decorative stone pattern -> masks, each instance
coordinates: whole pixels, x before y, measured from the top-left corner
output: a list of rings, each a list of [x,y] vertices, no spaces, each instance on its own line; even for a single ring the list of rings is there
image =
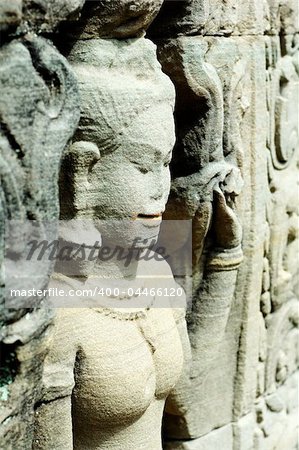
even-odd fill
[[[261,334],[256,411],[259,428],[255,431],[258,448],[271,448],[275,445],[282,448],[296,448],[297,438],[296,430],[297,426],[298,404],[291,399],[298,397],[298,274],[292,262],[298,257],[298,204],[296,191],[289,187],[298,185],[297,168],[298,130],[293,122],[298,115],[296,103],[298,98],[298,74],[296,70],[296,51],[292,46],[288,46],[287,53],[279,40],[273,37],[268,39],[266,48],[267,66],[267,93],[269,125],[269,134],[267,138],[268,156],[268,175],[269,185],[266,206],[266,234],[264,246],[264,257],[262,281],[261,308],[263,316],[261,320]]]
[[[229,415],[232,408],[232,389],[230,389],[233,373],[228,374],[227,386],[221,386],[222,398],[222,409],[215,405],[210,397],[204,395],[210,391],[206,386],[211,382],[217,385],[217,377],[223,377],[223,367],[231,367],[225,360],[225,354],[228,355],[230,346],[234,346],[231,336],[227,335],[227,343],[223,340],[229,317],[238,267],[242,260],[241,243],[241,228],[235,213],[235,197],[240,193],[243,183],[242,178],[235,161],[241,158],[242,152],[238,139],[238,130],[228,138],[224,134],[224,123],[233,120],[231,116],[225,118],[225,109],[231,112],[225,103],[221,75],[229,78],[230,72],[217,72],[213,57],[221,65],[221,40],[206,41],[201,37],[184,38],[166,41],[159,48],[159,55],[164,69],[174,82],[177,92],[176,111],[177,129],[177,143],[174,150],[173,173],[177,176],[173,181],[166,217],[173,219],[179,210],[182,218],[193,220],[195,233],[193,238],[194,262],[193,302],[189,314],[189,333],[193,356],[190,378],[185,380],[182,387],[169,399],[167,412],[166,431],[175,438],[196,437],[213,429],[213,417],[219,422]],[[223,362],[218,362],[219,372],[212,374],[216,356],[208,351],[211,347],[223,354]],[[183,424],[177,408],[178,398],[184,398],[182,409],[188,411]],[[235,61],[239,58],[231,51],[233,71]],[[195,392],[197,399],[201,398],[201,402],[193,402],[192,398]],[[207,418],[208,413],[211,417],[203,424],[203,415]],[[241,104],[235,106],[236,110],[241,109]],[[238,94],[229,92],[231,97]],[[205,348],[200,344],[205,340]]]
[[[98,0],[5,0],[0,2],[0,182],[0,325],[0,448],[4,450],[113,448],[158,450],[161,446],[160,433],[164,401],[164,449],[293,450],[298,449],[298,299],[298,245],[298,103],[299,98],[298,33],[298,6],[296,0]],[[47,308],[48,298],[24,298],[24,307],[9,309],[6,293],[34,280],[37,289],[47,287],[54,264],[15,265],[13,274],[3,263],[7,239],[13,242],[13,254],[22,254],[27,227],[7,229],[7,224],[34,220],[41,225],[46,221],[51,224],[49,237],[56,238],[59,207],[61,218],[95,218],[126,217],[133,208],[146,215],[154,203],[162,211],[171,188],[164,219],[192,219],[193,266],[192,289],[188,288],[188,279],[177,279],[187,290],[188,303],[185,322],[182,312],[150,313],[147,319],[140,313],[131,313],[130,320],[116,321],[119,314],[102,315],[88,309],[83,319],[61,313],[56,316]],[[134,327],[147,343],[137,367],[153,367],[155,390],[145,383],[136,368],[125,393],[97,365],[101,355],[86,370],[82,344],[91,353],[111,350],[119,338],[119,348],[128,342],[135,345],[137,337],[124,329],[132,328],[131,317],[138,319]],[[174,144],[170,182],[166,158],[164,172],[154,171],[150,180],[124,153],[139,150],[142,165],[153,148],[169,153]],[[120,411],[111,396],[111,390],[126,397],[121,407],[122,429],[112,433],[111,415]],[[101,380],[102,398],[97,387],[84,389],[84,373],[94,376],[95,369],[104,374]],[[94,347],[89,333],[76,333],[82,325],[85,330],[99,322],[103,331]],[[75,402],[85,409],[86,429],[92,429],[92,439],[85,435],[75,412]],[[101,413],[106,422],[101,435],[91,425],[93,415]],[[172,332],[157,345],[152,337],[173,322]],[[144,385],[147,396],[136,403],[130,389],[140,393]],[[184,365],[174,364],[174,354],[181,360],[183,350]],[[173,269],[184,263],[173,258]],[[93,397],[103,409],[99,412],[93,403]],[[161,162],[156,155],[152,162],[157,167]],[[57,346],[50,343],[55,335]]]
[[[60,160],[64,148],[76,128],[79,117],[79,100],[76,80],[68,63],[50,42],[43,38],[29,33],[21,38],[3,45],[0,50],[1,67],[0,72],[1,97],[0,104],[0,146],[1,188],[0,192],[1,212],[1,233],[0,260],[2,265],[5,247],[4,242],[5,227],[14,234],[6,238],[13,246],[12,251],[22,255],[28,220],[33,220],[38,223],[40,232],[44,232],[43,224],[51,223],[49,238],[55,238],[59,212],[58,197],[58,179]],[[37,297],[32,299],[29,309],[25,309],[19,304],[16,309],[11,309],[10,299],[3,296],[11,289],[24,288],[25,280],[38,289],[46,288],[53,267],[50,261],[46,264],[26,265],[14,264],[12,272],[7,265],[1,269],[1,355],[0,388],[1,410],[1,449],[31,449],[32,435],[32,424],[34,404],[38,401],[43,360],[46,352],[45,340],[48,326],[54,314],[46,308],[46,299]],[[19,228],[9,225],[15,221]],[[40,307],[34,310],[34,305]]]
[[[165,2],[150,30],[150,35],[158,45],[158,55],[163,68],[175,84],[177,97],[175,110],[177,139],[172,165],[174,178],[167,212],[172,217],[179,210],[181,216],[193,217],[193,245],[195,266],[193,276],[193,308],[187,318],[193,357],[192,369],[198,366],[199,375],[191,373],[176,389],[180,407],[173,408],[171,395],[165,421],[166,434],[170,437],[169,448],[216,448],[212,428],[219,428],[219,445],[229,448],[296,448],[296,405],[289,406],[288,397],[278,400],[273,397],[271,408],[280,410],[282,414],[276,416],[267,403],[262,414],[256,412],[267,395],[287,383],[288,375],[294,380],[298,372],[297,321],[295,316],[298,312],[298,268],[288,262],[298,259],[298,235],[297,201],[291,200],[296,196],[298,149],[298,116],[297,106],[298,90],[298,49],[295,35],[298,9],[295,4],[222,2],[195,2]],[[213,282],[213,289],[208,288],[210,303],[203,301],[209,270],[207,257],[210,247],[215,241],[215,234],[210,240],[205,225],[209,213],[194,215],[196,200],[203,206],[202,198],[206,191],[202,184],[192,185],[193,179],[214,161],[217,135],[225,160],[240,167],[244,182],[243,190],[234,203],[242,224],[244,261],[240,267],[228,315],[223,311],[228,297],[217,294],[217,284],[225,286],[224,278]],[[222,439],[220,431],[226,427],[233,422],[233,445],[228,438]],[[284,443],[281,432],[287,423],[288,435]],[[215,294],[215,301],[216,317],[211,302]],[[196,321],[196,309],[199,313],[200,321]],[[180,444],[172,439],[180,439]]]

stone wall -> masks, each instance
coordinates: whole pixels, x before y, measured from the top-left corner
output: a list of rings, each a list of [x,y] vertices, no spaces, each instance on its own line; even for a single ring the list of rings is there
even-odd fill
[[[177,95],[176,117],[178,141],[174,157],[192,160],[189,168],[179,160],[174,176],[179,177],[199,170],[193,158],[197,148],[199,155],[210,152],[214,137],[222,121],[215,122],[207,136],[197,132],[196,124],[202,129],[208,113],[206,95],[201,87],[211,88],[202,75],[198,60],[204,61],[211,80],[217,73],[221,83],[223,103],[223,148],[226,159],[237,161],[244,180],[244,186],[236,206],[242,223],[244,260],[238,272],[235,293],[222,342],[217,346],[213,343],[214,364],[207,366],[208,375],[198,383],[198,390],[192,400],[194,412],[191,407],[185,417],[187,424],[176,438],[193,437],[192,443],[169,443],[169,448],[216,448],[220,445],[225,448],[251,449],[296,448],[297,440],[296,422],[298,389],[296,374],[298,362],[298,284],[295,266],[290,265],[290,258],[298,259],[298,191],[296,187],[298,156],[298,131],[295,124],[298,119],[298,45],[295,31],[298,26],[297,5],[290,2],[210,2],[192,1],[188,2],[165,2],[149,33],[158,45],[158,54],[163,68],[175,84]],[[193,319],[191,315],[189,323],[191,337]],[[217,321],[212,332],[219,333]],[[192,97],[186,93],[192,89]],[[195,82],[199,86],[195,92]]]
[[[160,71],[160,66],[173,83],[176,93],[175,111],[176,140],[171,165],[172,185],[164,219],[190,219],[193,227],[193,253],[192,302],[186,312],[193,364],[191,375],[167,401],[164,420],[164,449],[295,450],[298,446],[298,252],[298,157],[299,43],[298,6],[295,0],[175,0],[116,0],[94,1],[74,0],[2,0],[0,4],[1,47],[0,52],[0,179],[0,263],[5,257],[5,238],[14,241],[12,252],[21,256],[27,229],[5,231],[7,223],[26,220],[51,223],[51,238],[57,234],[56,224],[59,216],[59,172],[64,150],[75,133],[75,141],[86,140],[89,128],[84,124],[77,129],[81,110],[81,118],[87,114],[82,104],[84,77],[84,52],[101,61],[112,82],[121,86],[112,106],[106,105],[107,114],[114,115],[119,97],[126,98],[133,118],[147,107],[130,98],[130,76],[138,70],[138,79],[148,78],[150,83],[157,83],[157,91],[144,101],[156,104],[169,88]],[[41,402],[41,378],[53,313],[47,306],[47,298],[24,298],[24,308],[11,309],[4,299],[9,288],[23,287],[25,277],[38,288],[46,287],[54,267],[50,263],[29,268],[16,264],[12,272],[4,264],[0,274],[1,288],[0,449],[32,449],[35,413]],[[93,119],[102,143],[111,138],[99,121],[101,107]],[[67,178],[60,176],[61,208],[64,212],[64,195],[68,195]],[[150,130],[154,140],[160,140],[158,128]],[[96,47],[91,40],[102,38],[103,44]],[[147,125],[144,117],[140,123],[140,134]],[[83,177],[68,181],[79,186]],[[157,59],[153,46],[149,39],[157,46]],[[178,407],[171,405],[179,397]],[[89,90],[93,88],[91,76]]]

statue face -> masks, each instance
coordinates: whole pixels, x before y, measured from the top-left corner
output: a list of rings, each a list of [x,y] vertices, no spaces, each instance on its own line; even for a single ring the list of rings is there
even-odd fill
[[[151,240],[156,240],[170,189],[170,178],[169,165],[175,140],[174,125],[171,108],[166,106],[153,111],[153,115],[148,115],[152,122],[148,123],[146,114],[134,123],[133,127],[123,136],[121,144],[115,149],[100,156],[89,169],[87,180],[87,198],[86,207],[89,218],[91,215],[96,222],[99,218],[103,223],[98,227],[106,237],[110,235],[111,221],[115,221],[113,240],[118,242],[121,235],[122,241],[131,241],[133,237]],[[107,227],[102,224],[107,222]],[[164,120],[161,120],[161,112]]]
[[[146,239],[147,243],[138,242],[138,247],[146,247],[148,243],[156,240],[170,189],[170,178],[169,165],[175,138],[172,110],[167,104],[141,116],[134,123],[130,130],[126,130],[126,135],[121,137],[120,144],[116,143],[112,149],[106,152],[96,151],[97,136],[93,133],[89,135],[93,142],[78,142],[73,145],[78,156],[85,154],[85,159],[78,164],[80,171],[78,179],[76,196],[77,208],[83,216],[90,218],[101,233],[104,239],[120,244],[128,244],[138,237],[140,241]],[[86,159],[86,155],[93,149],[94,153],[93,158]]]
[[[148,238],[157,238],[162,215],[168,196],[170,187],[169,164],[175,139],[173,112],[175,96],[174,89],[169,79],[164,75],[156,58],[156,48],[149,40],[143,39],[121,42],[114,40],[97,39],[78,41],[72,51],[70,58],[78,80],[81,98],[81,120],[70,153],[74,153],[73,168],[75,181],[70,177],[73,188],[74,197],[69,203],[74,201],[74,208],[77,217],[90,218],[105,237],[110,239],[108,227],[103,225],[103,221],[120,221],[114,228],[114,241],[117,236],[125,242],[130,242],[136,236]],[[62,197],[62,203],[68,201]]]

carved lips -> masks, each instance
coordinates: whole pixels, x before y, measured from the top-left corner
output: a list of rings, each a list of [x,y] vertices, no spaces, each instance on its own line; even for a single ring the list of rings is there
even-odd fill
[[[150,227],[148,228],[160,226],[162,221],[162,212],[158,212],[160,213],[146,214],[138,214],[136,220],[140,220],[145,227]]]

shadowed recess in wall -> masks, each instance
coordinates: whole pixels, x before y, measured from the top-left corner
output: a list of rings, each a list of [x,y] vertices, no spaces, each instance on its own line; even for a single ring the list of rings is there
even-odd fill
[[[16,350],[17,344],[8,344],[0,343],[0,400],[4,401],[8,399],[8,387],[15,379],[19,369],[19,362],[17,358]]]

